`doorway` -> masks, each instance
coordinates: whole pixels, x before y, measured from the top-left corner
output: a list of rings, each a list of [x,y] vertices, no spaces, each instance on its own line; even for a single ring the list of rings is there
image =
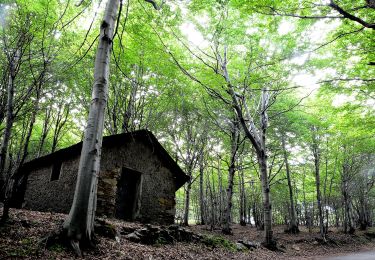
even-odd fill
[[[123,167],[121,173],[117,186],[116,211],[115,215],[117,218],[132,221],[134,220],[139,210],[140,187],[141,181],[141,173],[131,169]]]

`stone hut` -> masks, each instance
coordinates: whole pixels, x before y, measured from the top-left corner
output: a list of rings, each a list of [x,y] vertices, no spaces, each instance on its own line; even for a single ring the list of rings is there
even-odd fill
[[[109,136],[103,138],[100,172],[98,181],[97,214],[132,221],[139,221],[149,223],[170,224],[174,222],[175,210],[175,193],[189,178],[174,161],[152,133],[146,130],[140,130],[134,132]],[[16,194],[14,202],[19,207],[40,211],[48,211],[65,213],[69,212],[73,199],[82,143],[80,143],[25,163],[20,172],[18,183],[21,183]]]

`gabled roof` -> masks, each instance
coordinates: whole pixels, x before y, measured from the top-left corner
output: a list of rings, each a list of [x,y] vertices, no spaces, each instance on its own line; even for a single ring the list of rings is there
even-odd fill
[[[171,172],[175,175],[176,189],[180,188],[189,178],[173,159],[171,157],[161,144],[160,144],[155,136],[150,131],[146,130],[138,130],[138,131],[108,136],[103,137],[102,147],[112,147],[119,146],[126,143],[131,139],[136,141],[141,142],[150,147],[151,147],[153,152],[158,155],[160,159]],[[79,143],[44,156],[38,158],[25,163],[22,167],[21,172],[24,172],[33,169],[49,165],[55,161],[63,161],[80,155],[82,147],[82,142]]]

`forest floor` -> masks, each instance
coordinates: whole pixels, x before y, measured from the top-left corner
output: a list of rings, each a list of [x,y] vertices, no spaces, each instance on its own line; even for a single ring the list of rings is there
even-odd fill
[[[211,238],[211,244],[196,242],[176,242],[172,244],[159,243],[152,245],[146,245],[128,241],[122,233],[118,232],[119,237],[114,239],[98,236],[98,243],[97,248],[85,253],[84,259],[274,259],[323,259],[328,256],[335,256],[348,253],[375,249],[375,229],[366,232],[358,231],[353,235],[347,235],[337,231],[328,233],[329,242],[325,244],[320,242],[317,230],[311,233],[304,229],[297,235],[287,234],[283,232],[284,227],[275,227],[274,232],[280,251],[271,251],[262,247],[252,250],[238,251],[230,242],[229,246],[227,241],[237,242],[239,240],[245,240],[257,243],[261,241],[263,231],[257,231],[254,227],[233,225],[233,235],[222,236],[220,230],[210,231],[204,226],[192,226],[187,229],[198,235],[198,233]],[[66,215],[61,214],[12,209],[9,223],[0,228],[0,259],[74,259],[74,254],[60,245],[54,245],[47,249],[43,238],[58,230],[61,226]],[[112,219],[106,219],[117,231],[138,228],[142,228],[143,224],[126,222]]]

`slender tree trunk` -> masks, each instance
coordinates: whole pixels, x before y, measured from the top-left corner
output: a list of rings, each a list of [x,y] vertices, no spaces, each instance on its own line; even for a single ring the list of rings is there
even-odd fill
[[[234,176],[236,168],[236,155],[238,148],[238,125],[235,118],[235,120],[231,122],[231,152],[230,163],[228,171],[228,178],[227,197],[226,206],[224,210],[224,215],[222,232],[225,234],[230,234],[232,233],[230,225],[231,221],[232,202],[233,192]]]
[[[316,183],[317,201],[318,211],[319,217],[319,221],[320,233],[323,238],[324,239],[325,239],[324,222],[322,205],[321,200],[320,180],[320,175],[319,168],[318,163],[319,165],[319,161],[315,159],[315,177]]]
[[[204,202],[205,201],[204,192],[204,161],[203,151],[200,152],[199,166],[199,170],[200,174],[199,179],[199,194],[200,212],[200,223],[201,225],[205,225],[206,221],[206,216],[205,214],[206,210]]]
[[[266,246],[273,246],[274,242],[273,240],[272,221],[272,212],[270,196],[270,191],[268,179],[267,160],[267,158],[264,152],[258,155],[258,162],[260,166],[261,179],[262,187],[263,201],[264,221],[264,242]]]
[[[244,174],[242,169],[240,172],[240,225],[242,226],[246,226],[247,219],[246,200],[246,191],[245,187]],[[251,223],[250,224],[251,226]]]
[[[49,126],[51,115],[51,110],[50,108],[46,108],[44,121],[43,123],[43,127],[41,137],[39,143],[38,153],[37,157],[39,157],[42,155],[44,144],[48,134],[49,130]]]
[[[290,170],[289,165],[288,158],[285,141],[285,138],[284,133],[281,138],[285,165],[286,169],[287,180],[289,191],[290,211],[290,217],[289,232],[293,233],[294,234],[299,232],[298,226],[297,225],[295,209],[294,202],[293,193],[293,189],[291,181]]]
[[[4,198],[5,194],[7,175],[5,172],[5,166],[8,153],[8,148],[12,130],[14,119],[13,109],[14,107],[14,83],[16,75],[16,68],[19,61],[19,53],[20,52],[16,51],[13,57],[10,58],[9,69],[9,75],[7,89],[7,101],[6,124],[3,136],[3,138],[0,150],[0,202]]]
[[[223,74],[221,75],[224,77],[227,84],[227,92],[231,97],[233,106],[237,114],[239,120],[247,138],[249,139],[253,147],[256,151],[261,176],[264,210],[263,208],[265,231],[263,244],[269,248],[276,248],[276,242],[273,238],[272,223],[272,215],[270,195],[270,191],[267,168],[266,134],[268,126],[268,117],[267,112],[269,104],[269,96],[267,88],[262,89],[260,104],[260,128],[258,129],[255,125],[254,121],[247,107],[244,97],[239,97],[234,88],[231,82],[227,68],[227,45],[224,48],[224,56],[218,55],[218,62],[221,66]],[[242,98],[242,102],[238,100]],[[245,117],[243,112],[243,111],[245,111]]]
[[[313,152],[315,171],[315,177],[317,202],[319,218],[319,224],[321,237],[322,237],[325,242],[326,239],[326,234],[324,228],[324,224],[323,211],[321,199],[320,178],[320,154],[318,142],[317,131],[316,127],[313,127],[312,131],[313,141]]]
[[[215,214],[217,211],[217,204],[215,200],[214,182],[213,175],[212,177],[212,184],[211,184],[209,176],[207,179],[207,185],[209,190],[210,198],[210,210],[209,212],[210,220],[209,222],[211,231],[213,230],[215,225],[216,225],[216,214]],[[214,174],[210,174],[212,175]]]
[[[39,85],[36,89],[36,98],[34,102],[34,107],[32,111],[31,118],[29,123],[28,130],[24,143],[24,147],[22,151],[22,156],[21,154],[20,160],[17,164],[17,169],[11,173],[10,172],[11,176],[9,176],[5,189],[4,205],[3,210],[3,214],[1,220],[3,223],[7,221],[9,217],[10,203],[10,201],[12,197],[14,186],[15,181],[13,176],[15,172],[19,171],[20,167],[21,168],[25,161],[28,155],[29,145],[35,122],[37,113],[39,110],[40,93],[41,89],[41,85]]]
[[[343,190],[344,208],[345,206],[344,213],[344,232],[347,233],[354,233],[354,228],[352,224],[351,216],[350,211],[350,200],[348,188],[348,182],[345,178],[343,181]]]
[[[130,121],[132,116],[134,113],[134,105],[136,94],[138,87],[138,83],[136,82],[136,78],[131,81],[130,88],[131,86],[130,94],[127,106],[126,105],[126,110],[123,116],[122,131],[124,133],[131,131],[130,127],[131,127]],[[134,66],[134,70],[138,70],[138,66]]]
[[[91,243],[92,238],[96,206],[97,182],[100,166],[100,161],[105,110],[108,94],[110,53],[111,51],[113,33],[119,4],[119,0],[109,0],[106,7],[103,20],[101,23],[99,44],[96,55],[94,77],[94,82],[92,94],[92,99],[84,138],[82,146],[76,186],[72,206],[64,224],[64,229],[77,255],[81,255],[80,246]]]
[[[231,213],[233,202],[232,203],[233,197],[233,188],[234,180],[235,168],[234,161],[233,163],[231,158],[231,164],[228,171],[228,184],[227,191],[226,204],[224,210],[224,215],[222,232],[225,234],[231,234],[231,229],[230,225],[231,221]]]
[[[189,218],[190,204],[190,200],[191,184],[192,186],[191,180],[192,182],[191,178],[190,178],[186,186],[185,194],[185,198],[184,211],[183,225],[188,226],[189,224]]]
[[[216,192],[217,196],[215,197],[217,197],[216,202],[217,200],[217,205],[218,211],[217,209],[216,214],[218,214],[216,219],[219,226],[222,222],[223,216],[223,197],[224,193],[223,188],[222,173],[220,163],[220,159],[219,157],[218,164],[218,191]]]

